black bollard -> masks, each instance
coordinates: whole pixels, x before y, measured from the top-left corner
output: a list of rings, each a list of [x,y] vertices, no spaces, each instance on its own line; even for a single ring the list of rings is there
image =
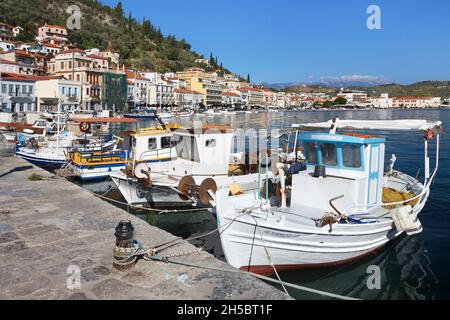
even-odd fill
[[[115,230],[116,243],[113,252],[113,259],[114,257],[113,267],[119,271],[127,271],[134,267],[137,261],[137,257],[129,257],[135,250],[135,243],[133,239],[134,228],[130,220],[126,220],[119,223]]]

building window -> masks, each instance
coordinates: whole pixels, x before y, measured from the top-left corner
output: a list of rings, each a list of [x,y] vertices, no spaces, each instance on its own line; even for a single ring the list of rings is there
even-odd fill
[[[6,84],[2,84],[1,90],[2,94],[6,94],[7,92],[7,85]]]
[[[30,85],[28,88],[29,94],[32,95],[33,93],[33,86]]]
[[[69,87],[68,92],[69,97],[73,96],[72,95],[72,87]]]
[[[64,62],[61,62],[60,65],[61,69],[64,70]]]
[[[65,96],[66,88],[64,87],[62,87],[61,91],[63,96]]]
[[[27,92],[27,86],[26,85],[22,85],[22,94],[26,94]]]
[[[74,88],[74,95],[77,96],[78,96],[78,88]]]

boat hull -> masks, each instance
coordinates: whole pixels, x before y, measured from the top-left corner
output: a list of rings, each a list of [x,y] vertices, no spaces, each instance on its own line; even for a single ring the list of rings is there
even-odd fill
[[[355,261],[376,253],[382,249],[386,244],[400,236],[404,232],[398,232],[392,220],[385,219],[378,222],[363,224],[334,224],[330,231],[330,227],[319,228],[312,219],[293,221],[279,213],[264,213],[259,209],[255,209],[255,213],[241,214],[245,208],[251,208],[255,202],[254,197],[246,195],[238,197],[228,197],[228,189],[221,189],[216,194],[216,208],[218,225],[225,230],[221,235],[221,241],[227,261],[235,268],[261,274],[273,274],[275,265],[276,271],[285,271],[297,269],[339,265]]]
[[[15,155],[29,162],[34,165],[38,166],[42,168],[51,169],[58,169],[62,167],[66,162],[66,159],[54,159],[50,158],[42,157],[38,155],[32,155],[28,154],[18,151]]]

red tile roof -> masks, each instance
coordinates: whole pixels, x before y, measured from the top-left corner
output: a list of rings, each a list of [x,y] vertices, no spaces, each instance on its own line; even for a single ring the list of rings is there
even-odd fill
[[[238,88],[237,90],[242,91],[255,91],[260,92],[261,90],[251,87],[240,87],[242,88]]]
[[[88,56],[88,57],[101,60],[108,60],[110,59],[106,58],[93,54],[89,55]]]
[[[38,28],[53,28],[62,29],[66,30],[66,28],[61,26],[55,25],[46,25],[48,24],[44,25]]]
[[[61,52],[60,53],[60,54],[75,53],[85,53],[85,51],[81,49],[77,48],[73,48],[75,49],[71,49],[65,50]]]
[[[10,29],[14,29],[14,26],[4,23],[1,23],[0,21],[0,26],[5,26]]]
[[[0,63],[5,64],[13,65],[17,65],[16,63],[5,59],[1,59],[0,57]]]

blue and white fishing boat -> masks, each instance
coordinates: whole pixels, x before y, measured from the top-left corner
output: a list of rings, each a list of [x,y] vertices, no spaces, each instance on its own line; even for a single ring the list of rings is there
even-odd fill
[[[69,162],[68,166],[80,180],[87,181],[100,180],[109,178],[111,174],[117,174],[122,170],[126,169],[128,163],[132,162],[136,165],[142,166],[146,169],[151,168],[155,165],[164,162],[171,161],[176,159],[176,152],[173,139],[172,130],[180,126],[169,125],[164,127],[158,126],[132,131],[127,131],[120,134],[118,147],[115,151],[97,152],[92,152],[80,151],[70,152],[67,158]]]
[[[439,143],[442,123],[418,120],[366,121],[342,121],[338,119],[327,123],[295,125],[298,139],[304,146],[306,158],[306,170],[291,174],[289,171],[291,164],[279,162],[274,168],[276,191],[267,195],[259,190],[234,192],[229,186],[221,188],[212,195],[216,209],[218,224],[221,231],[221,242],[228,263],[239,269],[264,274],[301,268],[344,264],[378,252],[388,243],[403,234],[414,235],[423,231],[419,216],[426,204],[439,166]],[[341,130],[401,130],[422,132],[425,136],[424,181],[395,169],[396,155],[392,155],[390,167],[385,170],[385,137],[336,131]],[[428,148],[434,138],[436,150],[433,156],[435,163],[434,170],[430,168],[431,157]],[[304,133],[305,130],[326,130],[327,132]]]
[[[79,152],[96,152],[110,150],[117,144],[117,141],[109,136],[101,142],[96,139],[90,139],[88,143],[78,144],[79,140],[71,135],[69,135],[65,138],[61,137],[55,141],[49,141],[47,138],[44,142],[40,142],[36,138],[32,137],[23,143],[19,142],[16,145],[15,155],[29,162],[40,167],[48,169],[60,169],[67,161],[67,156],[71,150],[76,150]]]

